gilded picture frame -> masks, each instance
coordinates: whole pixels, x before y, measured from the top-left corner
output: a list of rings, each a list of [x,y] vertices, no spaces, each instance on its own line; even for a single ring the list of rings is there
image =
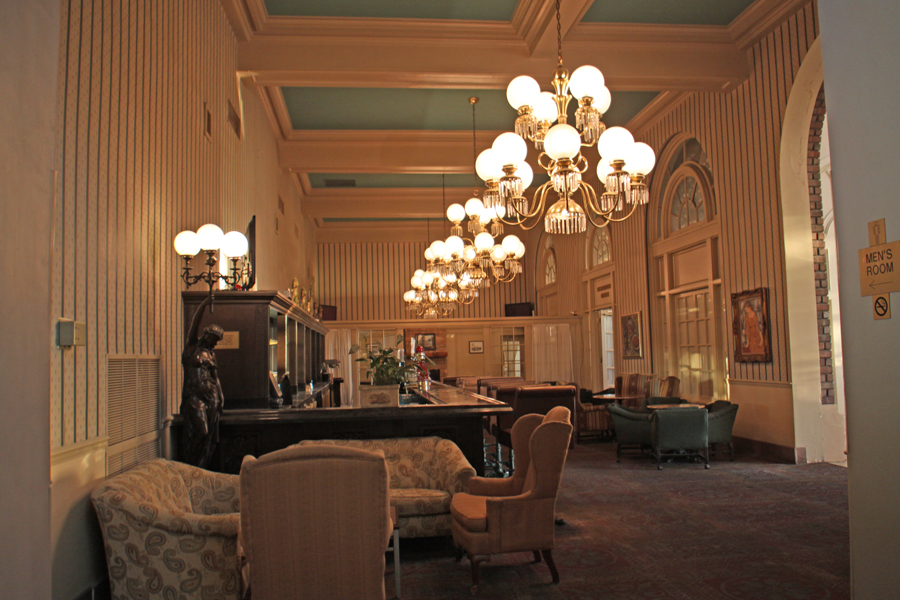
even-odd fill
[[[641,312],[637,312],[621,316],[621,322],[622,357],[626,359],[631,358],[642,358],[642,325]]]
[[[735,362],[772,362],[770,324],[768,310],[768,288],[757,288],[755,289],[732,294],[734,353]]]

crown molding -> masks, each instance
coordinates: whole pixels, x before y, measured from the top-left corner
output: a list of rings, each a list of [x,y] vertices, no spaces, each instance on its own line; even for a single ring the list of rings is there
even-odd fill
[[[510,24],[505,22],[438,19],[409,19],[326,17],[273,17],[269,16],[257,35],[266,36],[293,36],[343,38],[383,38],[455,40],[464,41],[481,40],[515,42],[522,43]]]
[[[245,0],[220,0],[227,19],[233,31],[238,42],[245,42],[249,40],[254,33],[255,29],[248,10],[247,3]]]
[[[729,33],[737,48],[746,51],[761,39],[777,28],[780,24],[807,4],[813,0],[757,0],[735,18],[727,28]]]
[[[290,141],[309,143],[328,143],[335,142],[343,144],[364,143],[377,143],[382,142],[411,144],[420,143],[457,144],[461,142],[468,144],[470,151],[472,147],[472,133],[464,130],[452,130],[448,131],[440,130],[291,130],[286,139]],[[494,139],[504,131],[494,131],[482,130],[475,133],[475,144],[482,147],[491,145]]]
[[[639,138],[651,127],[668,114],[684,101],[690,94],[686,92],[663,92],[656,97],[626,124],[626,128],[634,135],[635,139]]]
[[[712,44],[726,46],[732,49],[734,42],[728,28],[724,26],[687,25],[616,23],[581,23],[573,27],[565,42],[614,43],[637,46],[649,43],[653,44],[704,45]]]

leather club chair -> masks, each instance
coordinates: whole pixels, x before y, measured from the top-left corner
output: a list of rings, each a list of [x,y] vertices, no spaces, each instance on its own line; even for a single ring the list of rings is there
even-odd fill
[[[466,553],[471,563],[474,593],[479,583],[479,566],[492,555],[513,552],[533,552],[537,562],[543,554],[555,584],[559,582],[559,576],[551,552],[555,545],[555,505],[572,431],[570,409],[558,405],[545,415],[530,414],[518,419],[512,430],[512,445],[518,457],[519,467],[512,477],[501,479],[476,477],[470,480],[469,493],[455,494],[451,502],[451,512],[453,519],[453,538],[458,550],[457,561]]]
[[[617,404],[610,404],[606,407],[609,412],[615,432],[617,446],[616,451],[617,462],[621,462],[623,450],[637,450],[639,454],[643,454],[644,450],[650,447],[651,441],[650,412],[629,409]]]
[[[280,600],[291,598],[331,600],[336,599],[384,600],[385,596],[384,580],[385,554],[393,529],[390,513],[388,468],[383,453],[338,446],[312,445],[279,450],[255,459],[246,456],[240,472],[241,537],[248,563],[252,600]]]
[[[715,455],[716,453],[716,444],[726,444],[728,448],[730,460],[734,461],[734,453],[732,441],[732,433],[735,420],[739,405],[724,401],[716,401],[707,408],[708,412],[708,443],[710,451]]]
[[[704,408],[669,408],[653,411],[651,419],[651,447],[659,469],[662,470],[662,457],[671,454],[680,457],[698,457],[704,460],[705,468],[709,470],[708,435],[708,411]]]

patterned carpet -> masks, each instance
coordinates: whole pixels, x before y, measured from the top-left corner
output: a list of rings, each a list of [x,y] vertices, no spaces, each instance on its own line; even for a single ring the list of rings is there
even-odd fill
[[[825,464],[797,466],[761,462],[756,459],[714,459],[710,471],[697,464],[672,462],[659,472],[649,459],[627,458],[616,464],[614,443],[587,442],[570,452],[556,510],[566,523],[557,527],[557,546],[553,553],[562,582],[553,586],[547,566],[533,563],[530,554],[499,555],[481,566],[482,585],[476,597],[486,600],[555,600],[560,599],[653,600],[849,600],[849,542],[846,468]],[[468,560],[456,564],[451,540],[401,540],[402,599],[468,599],[471,582]],[[386,595],[393,596],[393,575],[388,567]]]

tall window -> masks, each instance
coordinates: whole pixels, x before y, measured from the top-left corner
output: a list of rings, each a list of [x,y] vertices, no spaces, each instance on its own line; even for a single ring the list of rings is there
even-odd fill
[[[611,243],[607,226],[600,228],[592,228],[590,240],[588,246],[587,268],[591,269],[612,261]]]
[[[725,354],[727,349],[723,325],[725,317],[719,261],[720,250],[719,246],[720,226],[716,216],[711,173],[706,162],[706,153],[695,138],[684,138],[673,147],[667,148],[662,157],[666,167],[663,177],[664,186],[657,197],[658,235],[651,249],[656,298],[653,314],[654,330],[659,332],[654,348],[656,364],[661,365],[665,375],[675,375],[681,379],[681,395],[696,399],[723,398],[727,396]]]
[[[545,284],[550,285],[557,282],[557,269],[555,253],[554,249],[552,247],[547,250],[545,258]]]

